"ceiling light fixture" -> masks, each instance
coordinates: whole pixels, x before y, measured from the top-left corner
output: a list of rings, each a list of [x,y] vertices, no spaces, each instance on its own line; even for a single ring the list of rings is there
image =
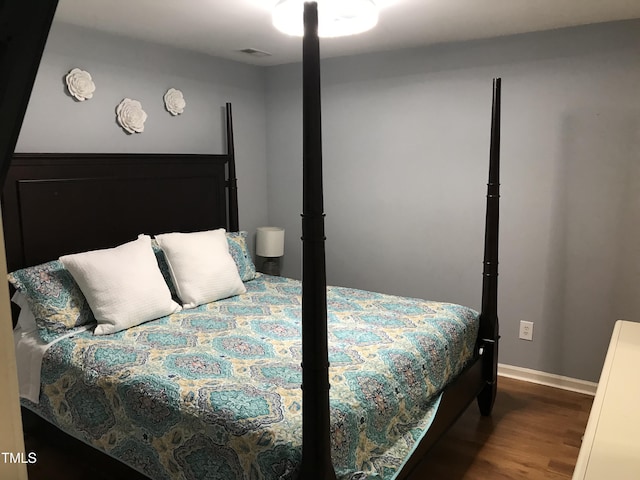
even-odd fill
[[[337,37],[358,34],[371,29],[378,23],[378,8],[372,0],[316,0],[318,4],[318,33],[320,37]],[[303,36],[303,13],[305,0],[280,0],[273,9],[272,14],[273,25],[283,33],[295,36]]]

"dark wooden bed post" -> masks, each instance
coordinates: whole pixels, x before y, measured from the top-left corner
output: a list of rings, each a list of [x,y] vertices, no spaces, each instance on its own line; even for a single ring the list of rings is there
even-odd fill
[[[317,3],[304,3],[303,76],[303,202],[302,225],[303,257],[302,292],[302,354],[303,440],[301,469],[299,479],[304,480],[332,480],[336,478],[331,459],[330,426],[326,277],[323,199],[320,91],[320,64]]]
[[[497,312],[498,290],[498,241],[499,219],[500,129],[501,83],[501,78],[495,78],[493,85],[493,98],[491,124],[490,164],[487,191],[487,201],[482,299],[479,336],[483,353],[483,376],[486,384],[478,397],[478,404],[482,415],[490,415],[495,399],[497,391],[497,371],[499,328]]]
[[[237,182],[235,164],[235,154],[233,128],[232,111],[231,103],[226,103],[226,128],[227,152],[229,156],[228,171],[228,189],[229,231],[235,232],[239,231],[237,186]]]

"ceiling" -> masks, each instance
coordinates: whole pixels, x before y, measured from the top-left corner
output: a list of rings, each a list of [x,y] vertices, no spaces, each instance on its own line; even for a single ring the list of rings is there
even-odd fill
[[[275,30],[271,23],[270,9],[277,0],[59,0],[56,20],[140,39],[197,51],[223,58],[259,65],[273,65],[301,61],[301,38],[286,36]],[[640,0],[374,0],[380,7],[380,21],[373,30],[357,36],[321,40],[322,57],[339,56],[485,38],[571,26],[636,18],[640,18]],[[270,53],[270,56],[259,57],[240,52],[247,47]]]

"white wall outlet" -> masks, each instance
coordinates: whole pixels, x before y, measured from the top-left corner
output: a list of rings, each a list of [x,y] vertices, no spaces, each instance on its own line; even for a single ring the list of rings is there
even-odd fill
[[[534,323],[527,321],[520,321],[519,338],[524,340],[533,341],[533,333]]]

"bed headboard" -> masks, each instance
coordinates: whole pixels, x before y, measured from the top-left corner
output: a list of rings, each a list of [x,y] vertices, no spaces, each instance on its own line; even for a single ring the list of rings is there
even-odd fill
[[[114,246],[135,239],[139,233],[153,234],[174,231],[190,231],[228,226],[226,191],[227,180],[225,176],[227,155],[28,154],[15,154],[9,170],[2,196],[2,206],[8,267],[9,271],[55,259],[64,254]]]

